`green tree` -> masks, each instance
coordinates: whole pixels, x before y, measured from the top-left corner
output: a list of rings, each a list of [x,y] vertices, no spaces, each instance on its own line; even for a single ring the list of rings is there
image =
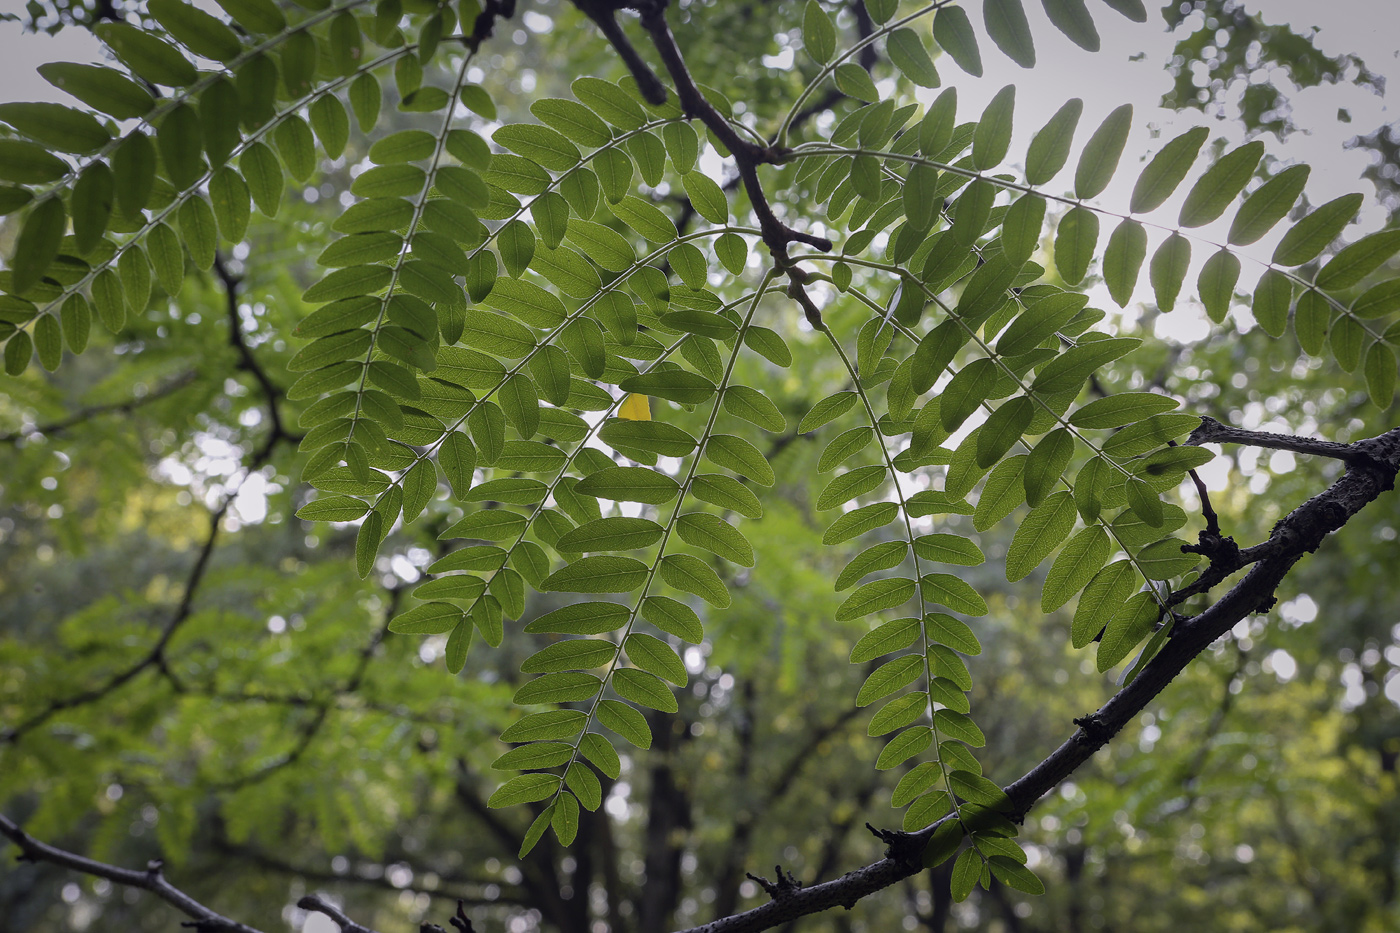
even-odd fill
[[[1309,167],[1276,160],[1258,138],[1230,147],[1199,127],[1129,154],[1130,105],[1082,128],[1083,101],[1027,114],[1009,84],[973,115],[958,106],[993,55],[1033,70],[1039,45],[1020,0],[754,4],[365,0],[33,4],[33,29],[91,29],[112,56],[104,65],[52,62],[40,72],[75,104],[0,102],[0,201],[12,247],[0,281],[0,338],[4,339],[0,829],[29,864],[0,875],[0,906],[18,929],[169,927],[168,901],[203,930],[276,929],[323,913],[347,931],[450,922],[459,929],[763,930],[818,913],[829,928],[1388,929],[1397,919],[1397,666],[1394,423],[1400,231],[1350,232],[1364,196],[1308,201]],[[1217,94],[1259,53],[1322,81],[1369,73],[1228,4],[1198,4],[1203,25],[1178,47],[1176,106],[1196,106],[1180,66],[1214,41]],[[1103,16],[1147,20],[1138,0],[1044,0],[1053,29],[1096,52]],[[1279,98],[1248,84],[1239,111],[1247,132],[1287,135]],[[1210,443],[1229,452],[1231,484],[1209,491]],[[1024,160],[1009,162],[1015,124],[1037,126]],[[1198,340],[1164,326],[1204,310]]]

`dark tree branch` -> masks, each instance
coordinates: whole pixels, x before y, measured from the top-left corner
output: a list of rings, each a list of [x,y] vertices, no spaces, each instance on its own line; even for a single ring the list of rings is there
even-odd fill
[[[372,928],[366,927],[354,921],[338,908],[318,895],[306,895],[297,901],[297,906],[305,910],[323,913],[330,918],[341,927],[342,933],[377,933]]]
[[[636,81],[643,99],[654,106],[658,106],[667,100],[667,90],[651,68],[641,57],[616,20],[616,11],[630,7],[631,3],[612,0],[574,0],[574,5],[594,22],[625,64]]]
[[[764,243],[769,250],[779,271],[787,275],[792,283],[788,294],[800,303],[808,320],[815,327],[822,327],[820,312],[803,287],[808,275],[790,259],[788,246],[797,241],[824,251],[832,249],[831,240],[793,229],[779,220],[772,209],[757,172],[759,165],[780,162],[785,153],[772,146],[764,147],[740,136],[703,94],[691,75],[665,17],[665,0],[633,1],[629,4],[641,12],[642,22],[676,87],[681,106],[686,115],[700,119],[733,157],[759,225]]]
[[[1198,446],[1208,443],[1231,443],[1326,457],[1337,459],[1352,465],[1359,459],[1370,456],[1367,452],[1356,445],[1274,433],[1255,431],[1231,427],[1212,418],[1203,416],[1201,425],[1195,429],[1187,439],[1186,444]]]
[[[269,450],[279,441],[288,440],[298,444],[301,438],[286,431],[280,415],[280,403],[286,395],[273,381],[267,371],[255,357],[245,338],[239,306],[239,287],[242,280],[230,272],[221,255],[216,252],[213,269],[224,288],[226,312],[230,328],[229,342],[239,356],[237,369],[250,373],[259,386],[267,408],[270,427],[268,436],[264,442],[264,449]]]
[[[1392,489],[1400,466],[1400,431],[1399,427],[1377,437],[1345,445],[1349,469],[1326,490],[1308,500],[1276,524],[1265,547],[1269,550],[1230,591],[1199,615],[1176,623],[1173,636],[1133,681],[1124,687],[1095,713],[1082,719],[1079,730],[1036,766],[1004,789],[1009,799],[1007,817],[1018,822],[1043,797],[1104,746],[1137,715],[1200,653],[1250,613],[1267,610],[1274,603],[1274,592],[1294,564],[1381,494]],[[913,834],[880,831],[890,847],[886,857],[829,882],[812,885],[749,911],[696,927],[685,933],[753,933],[840,905],[850,907],[861,899],[923,871],[922,852],[937,829],[955,817],[950,816]]]
[[[97,405],[84,408],[56,421],[25,427],[17,431],[0,434],[0,443],[15,443],[37,435],[49,436],[59,434],[99,416],[110,414],[128,414],[146,405],[164,398],[194,383],[199,373],[195,370],[189,370],[173,378],[153,391],[118,402]]]
[[[257,929],[223,916],[202,904],[168,882],[162,872],[162,863],[158,860],[151,861],[145,870],[127,869],[96,861],[50,845],[33,838],[5,816],[0,814],[0,834],[10,839],[20,850],[20,861],[47,862],[126,886],[149,891],[171,904],[194,921],[185,924],[201,933],[261,933]]]
[[[464,39],[464,44],[468,46],[474,54],[483,42],[492,35],[497,19],[509,19],[513,17],[516,9],[516,0],[486,0],[474,22],[471,34]]]

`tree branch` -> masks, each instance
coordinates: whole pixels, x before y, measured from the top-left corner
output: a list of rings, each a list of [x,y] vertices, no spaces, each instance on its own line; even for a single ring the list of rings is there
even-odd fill
[[[1305,502],[1276,524],[1266,546],[1270,549],[1228,593],[1196,617],[1176,623],[1172,638],[1140,674],[1093,714],[1080,720],[1080,729],[1031,770],[1004,789],[1009,799],[1008,818],[1019,822],[1035,804],[1105,745],[1152,701],[1197,655],[1249,614],[1271,608],[1276,588],[1295,563],[1382,493],[1392,489],[1400,466],[1400,427],[1382,435],[1347,445],[1348,471],[1323,492]],[[923,871],[922,852],[937,829],[955,817],[949,816],[915,833],[883,833],[892,845],[886,857],[832,881],[803,888],[751,910],[695,927],[685,933],[755,933],[797,918],[839,906],[852,907],[858,900]]]
[[[130,887],[150,891],[194,920],[183,925],[202,933],[261,933],[257,929],[223,916],[202,904],[172,885],[163,877],[161,860],[152,860],[145,870],[126,869],[90,859],[39,841],[26,833],[14,822],[0,814],[0,834],[10,839],[21,851],[19,858],[24,861],[47,862]]]
[[[1356,445],[1274,433],[1248,430],[1226,425],[1210,417],[1202,416],[1202,424],[1191,433],[1185,444],[1198,446],[1208,443],[1231,443],[1326,457],[1342,460],[1350,465],[1359,458],[1369,456]]]
[[[366,927],[354,921],[338,908],[318,895],[307,895],[298,900],[297,906],[305,910],[323,913],[330,918],[341,927],[343,933],[377,933],[372,928]]]

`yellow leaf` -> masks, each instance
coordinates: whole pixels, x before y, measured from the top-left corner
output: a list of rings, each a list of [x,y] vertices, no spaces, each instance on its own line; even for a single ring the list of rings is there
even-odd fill
[[[643,421],[652,420],[649,402],[649,397],[643,394],[629,393],[618,410],[618,416],[625,419]]]

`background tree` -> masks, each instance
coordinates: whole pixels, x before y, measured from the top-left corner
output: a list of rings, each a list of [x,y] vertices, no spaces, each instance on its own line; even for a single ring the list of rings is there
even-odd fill
[[[0,827],[28,862],[0,876],[1,909],[15,928],[169,928],[172,902],[207,930],[340,922],[394,930],[422,921],[510,929],[762,929],[802,922],[834,927],[1384,929],[1396,921],[1394,582],[1393,478],[1400,460],[1392,419],[1398,232],[1349,232],[1361,195],[1309,202],[1307,170],[1191,130],[1125,156],[1132,111],[1024,113],[1007,87],[975,114],[957,106],[996,55],[1030,67],[1043,44],[1015,0],[970,7],[897,3],[646,6],[225,0],[212,9],[157,3],[32,6],[34,29],[93,29],[114,56],[104,67],[52,64],[42,73],[83,106],[0,103],[0,197],[13,241],[3,301],[6,652],[0,666]],[[1204,103],[1226,102],[1242,70],[1270,60],[1309,80],[1369,81],[1369,73],[1233,6],[1199,4],[1175,66],[1180,73],[1214,41]],[[1104,17],[1077,2],[1049,0],[1049,21],[1083,48],[1097,48]],[[1246,85],[1237,112],[1247,132],[1286,135],[1283,100]],[[1025,159],[1006,172],[1013,123],[1038,128]],[[1189,342],[1170,326],[1195,314],[1205,324]]]

